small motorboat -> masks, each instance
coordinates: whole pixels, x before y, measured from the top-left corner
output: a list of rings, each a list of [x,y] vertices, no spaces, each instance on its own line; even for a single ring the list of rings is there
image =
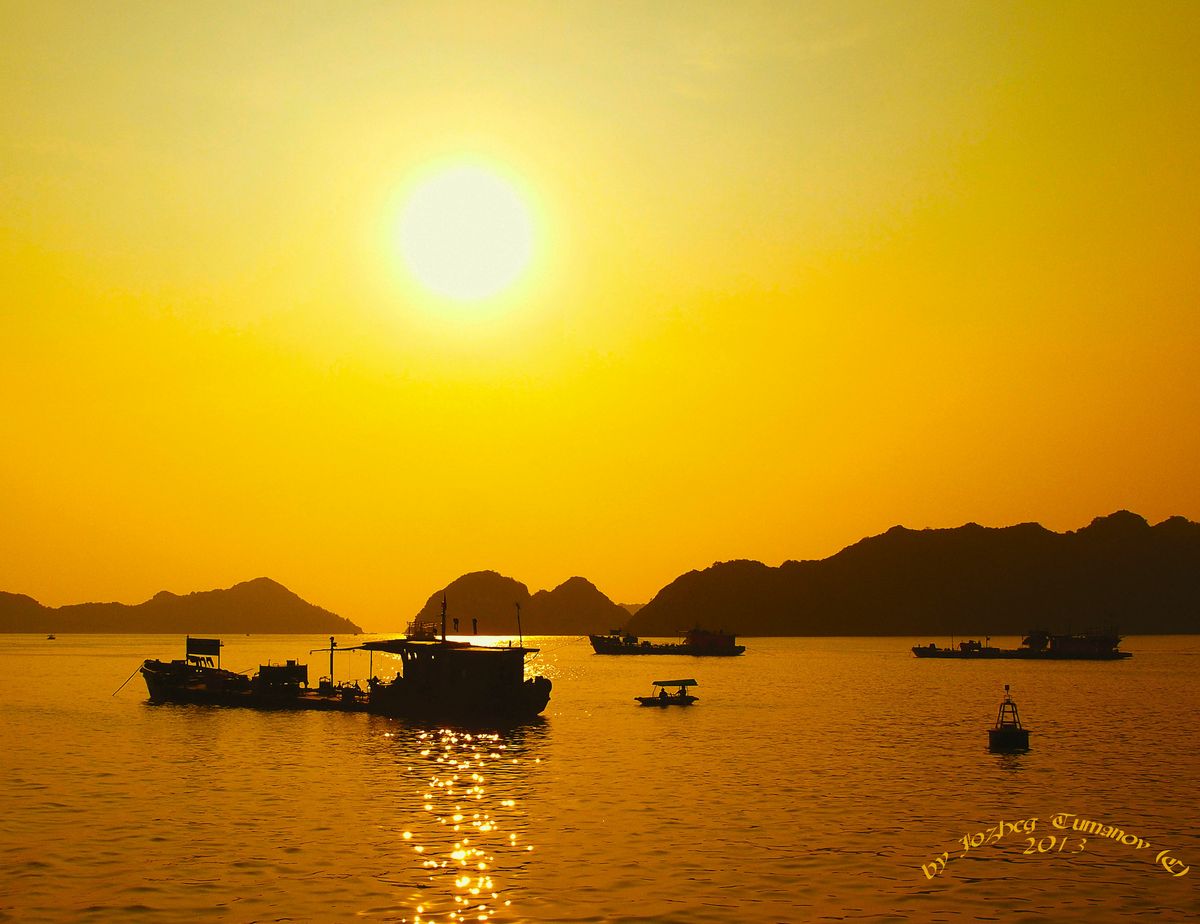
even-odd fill
[[[52,633],[51,633],[47,635],[47,640],[56,640],[56,635]]]
[[[695,679],[684,679],[680,680],[665,680],[653,681],[652,685],[656,691],[653,695],[634,697],[643,706],[650,706],[665,707],[673,705],[686,706],[692,704],[699,698],[688,693],[688,688],[698,685]],[[668,692],[671,688],[675,692]]]
[[[1029,749],[1029,730],[1022,727],[1016,705],[1009,692],[1009,685],[1005,684],[1005,696],[1000,706],[995,726],[989,730],[989,750],[1003,752],[1024,751]]]

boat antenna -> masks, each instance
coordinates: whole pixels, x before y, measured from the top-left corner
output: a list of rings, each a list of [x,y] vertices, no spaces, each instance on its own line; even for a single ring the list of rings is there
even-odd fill
[[[521,618],[520,620],[521,606],[519,601],[515,603],[519,642],[519,646],[523,648],[523,636],[521,626]]]
[[[444,591],[441,610],[441,640],[446,642],[446,617],[447,603],[446,594]]]

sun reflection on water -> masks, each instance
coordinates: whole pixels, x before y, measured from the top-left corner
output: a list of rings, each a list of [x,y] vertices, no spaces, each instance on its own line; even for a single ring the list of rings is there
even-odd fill
[[[475,733],[445,728],[418,732],[414,741],[416,757],[410,769],[421,784],[415,794],[422,809],[399,834],[401,842],[411,850],[419,872],[419,891],[411,894],[412,923],[436,921],[492,921],[512,907],[512,878],[534,847],[528,844],[523,830],[525,819],[513,790],[523,783],[522,765],[541,762],[523,757],[500,733]]]

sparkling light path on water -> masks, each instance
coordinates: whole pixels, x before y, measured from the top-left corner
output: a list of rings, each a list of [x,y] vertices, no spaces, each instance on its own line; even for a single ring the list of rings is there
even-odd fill
[[[498,798],[488,787],[489,776],[496,768],[516,768],[523,759],[512,754],[499,733],[471,733],[447,728],[419,734],[415,759],[429,765],[430,774],[417,797],[425,814],[423,823],[401,833],[426,875],[428,887],[412,895],[413,924],[430,921],[487,921],[513,904],[496,869],[498,856],[532,852],[535,846],[524,842],[521,834],[508,828],[519,802],[512,798]],[[509,869],[521,861],[505,857],[502,866]],[[418,772],[419,764],[409,768]]]

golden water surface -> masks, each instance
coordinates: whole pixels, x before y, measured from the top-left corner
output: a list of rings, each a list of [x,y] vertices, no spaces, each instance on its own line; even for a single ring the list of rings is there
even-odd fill
[[[24,921],[608,921],[749,922],[829,920],[1028,921],[1182,920],[1199,912],[1200,848],[1200,637],[1132,638],[1123,643],[1136,657],[1120,663],[947,662],[914,659],[910,639],[746,639],[747,654],[729,659],[598,657],[583,639],[538,638],[544,652],[531,666],[554,680],[544,719],[511,731],[416,725],[362,714],[296,713],[149,705],[139,676],[111,695],[145,657],[180,657],[184,641],[174,636],[59,637],[0,636],[0,769],[0,919]],[[329,670],[317,636],[226,637],[222,664],[238,670],[294,656],[308,661],[313,678]],[[1033,735],[1028,754],[996,756],[985,748],[1007,682]],[[657,679],[698,679],[699,702],[691,708],[643,709],[633,702]],[[337,655],[337,679],[368,676],[366,654]],[[394,672],[392,659],[376,655],[375,674]]]

